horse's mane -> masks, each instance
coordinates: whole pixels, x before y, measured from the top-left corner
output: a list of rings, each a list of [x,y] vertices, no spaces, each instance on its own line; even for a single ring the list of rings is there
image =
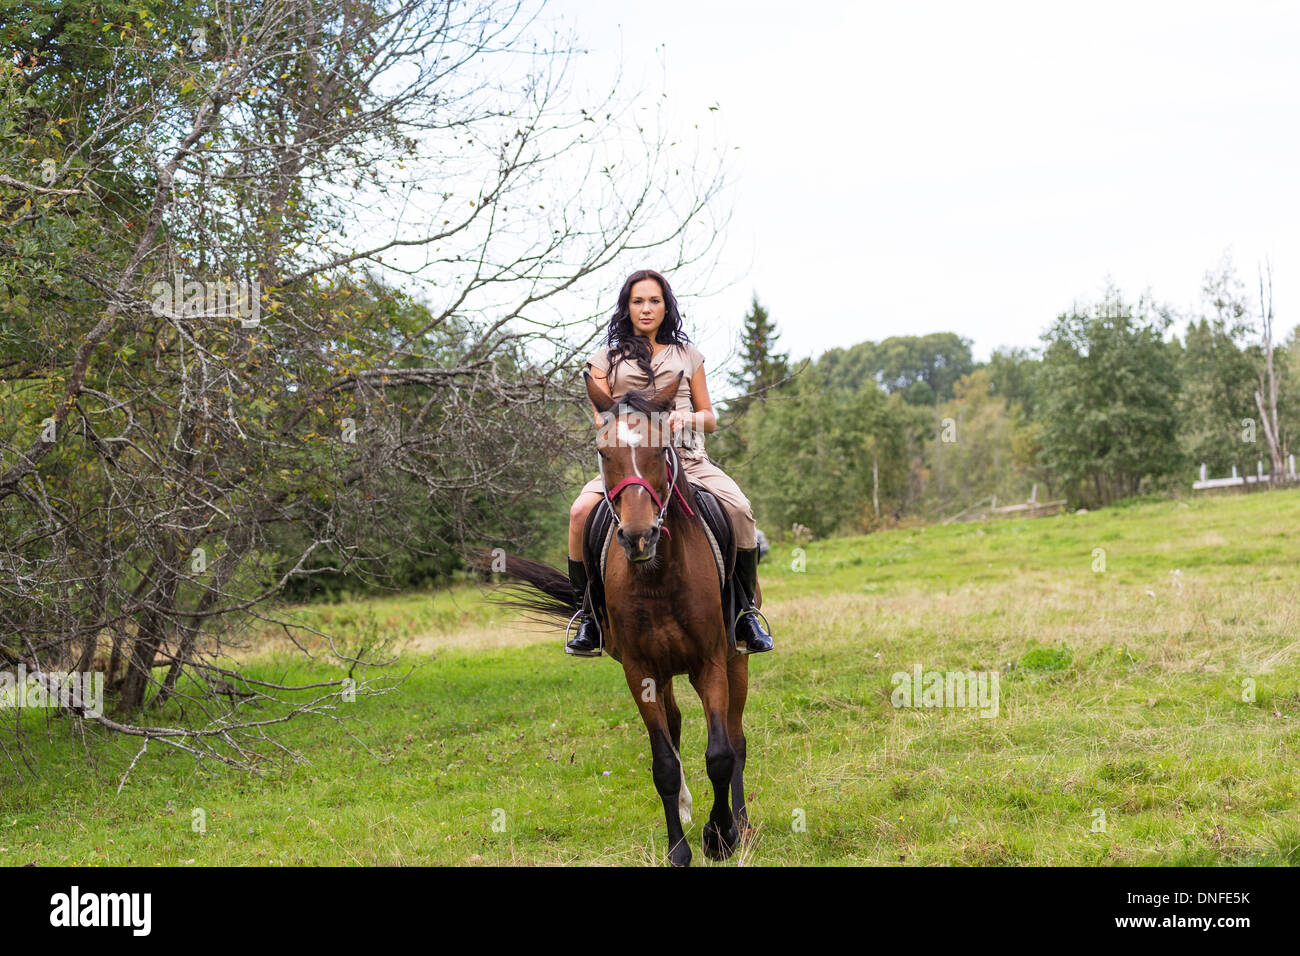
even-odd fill
[[[655,393],[654,389],[642,389],[640,390],[630,390],[623,394],[617,401],[617,405],[613,410],[616,414],[624,410],[648,415],[669,410],[672,404],[672,398],[662,401],[656,402],[654,398]]]

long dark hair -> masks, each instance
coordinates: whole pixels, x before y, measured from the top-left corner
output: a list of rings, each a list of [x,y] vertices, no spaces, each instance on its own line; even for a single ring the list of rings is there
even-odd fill
[[[634,332],[630,311],[630,298],[633,285],[649,278],[659,283],[664,299],[665,309],[664,319],[656,333],[655,340],[659,344],[685,346],[691,342],[681,327],[681,318],[675,297],[667,280],[655,270],[643,269],[631,274],[622,286],[618,297],[616,311],[611,319],[606,339],[609,350],[607,354],[608,376],[613,377],[615,364],[620,361],[634,361],[645,373],[652,387],[654,382],[654,375],[651,364],[651,348],[648,339]]]

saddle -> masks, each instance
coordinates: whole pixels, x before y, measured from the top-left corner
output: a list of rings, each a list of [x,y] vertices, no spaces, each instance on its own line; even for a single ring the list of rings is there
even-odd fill
[[[721,604],[730,647],[735,650],[735,624],[744,600],[740,587],[734,579],[737,547],[731,521],[714,494],[693,482],[688,482],[694,491],[699,517],[703,517],[703,526],[712,549],[721,587]],[[607,557],[613,542],[615,527],[611,508],[606,500],[590,510],[583,532],[583,560],[588,580],[587,607],[604,630],[609,626],[603,583]]]

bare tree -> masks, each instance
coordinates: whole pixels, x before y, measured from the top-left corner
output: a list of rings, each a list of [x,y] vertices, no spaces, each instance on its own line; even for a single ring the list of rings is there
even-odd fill
[[[617,86],[594,103],[572,95],[573,43],[545,26],[538,3],[268,1],[185,5],[109,32],[92,48],[73,47],[69,24],[22,40],[22,68],[0,79],[4,121],[26,134],[3,143],[0,330],[21,332],[0,362],[0,667],[22,665],[45,682],[56,672],[97,667],[106,673],[116,715],[95,718],[106,728],[247,766],[258,760],[267,724],[305,713],[337,715],[340,696],[391,686],[368,674],[383,645],[381,633],[351,647],[296,623],[274,600],[290,580],[333,570],[384,583],[387,557],[411,551],[461,551],[491,538],[520,544],[537,525],[529,507],[558,489],[579,448],[573,362],[597,331],[591,321],[624,270],[651,260],[661,269],[708,269],[719,231],[720,166],[673,144]],[[303,648],[322,647],[339,666],[338,679],[303,687],[246,678],[223,656],[252,626],[271,623]]]
[[[1271,465],[1270,479],[1274,484],[1286,481],[1285,462],[1285,452],[1281,443],[1278,414],[1278,386],[1274,368],[1273,329],[1273,304],[1271,266],[1267,261],[1260,271],[1260,303],[1263,338],[1264,366],[1259,372],[1259,388],[1255,393],[1255,400],[1262,422]]]

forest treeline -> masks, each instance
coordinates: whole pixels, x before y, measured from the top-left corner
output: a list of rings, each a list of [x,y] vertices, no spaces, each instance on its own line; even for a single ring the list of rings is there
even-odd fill
[[[761,529],[778,538],[800,524],[817,537],[868,532],[907,521],[935,522],[994,501],[1002,505],[1026,501],[1065,498],[1070,508],[1097,508],[1140,493],[1188,491],[1203,462],[1211,476],[1254,473],[1261,458],[1267,475],[1273,472],[1257,391],[1272,412],[1260,309],[1229,264],[1207,275],[1200,310],[1183,316],[1145,296],[1130,301],[1112,287],[1097,302],[1078,304],[1049,324],[1038,347],[1000,347],[984,363],[973,360],[971,342],[952,332],[892,337],[829,350],[811,361],[793,362],[780,348],[779,324],[755,298],[744,320],[736,369],[728,378],[740,396],[719,405],[720,428],[706,439],[708,452],[750,495]],[[538,472],[560,468],[569,476],[558,493],[507,504],[513,535],[525,529],[530,552],[543,558],[564,547],[569,501],[588,474],[588,432],[577,428],[559,444],[535,445],[523,463]],[[356,562],[383,561],[388,586],[432,586],[464,566],[458,553],[435,544],[449,536],[444,514],[413,503],[402,517],[413,537],[431,542],[428,551],[384,548],[356,556]],[[1294,446],[1300,406],[1300,332],[1299,326],[1273,348],[1280,452],[1284,460]],[[285,585],[289,598],[340,598],[374,588],[353,570],[333,570],[325,554],[306,563],[313,573]],[[289,524],[268,537],[289,555],[316,529]],[[573,418],[570,398],[557,393],[546,405],[557,422]],[[485,501],[475,526],[486,529],[502,526],[502,513]],[[413,323],[419,325],[425,307],[407,301]],[[516,365],[506,375],[528,375],[527,365]]]
[[[952,333],[892,337],[831,350],[798,364],[779,350],[778,323],[755,297],[740,337],[740,369],[731,376],[742,396],[724,406],[719,430],[710,439],[709,454],[747,490],[761,526],[780,536],[799,523],[815,534],[862,533],[910,519],[941,520],[982,504],[1026,502],[1037,487],[1038,501],[1064,497],[1070,507],[1096,508],[1141,493],[1188,491],[1203,462],[1210,476],[1255,473],[1262,459],[1266,475],[1285,472],[1300,421],[1300,326],[1282,343],[1274,340],[1269,278],[1262,274],[1259,293],[1252,296],[1227,260],[1206,275],[1200,306],[1183,315],[1144,296],[1132,301],[1112,286],[1094,303],[1080,303],[1057,317],[1042,334],[1040,346],[999,348],[984,362],[973,361],[970,341]]]

